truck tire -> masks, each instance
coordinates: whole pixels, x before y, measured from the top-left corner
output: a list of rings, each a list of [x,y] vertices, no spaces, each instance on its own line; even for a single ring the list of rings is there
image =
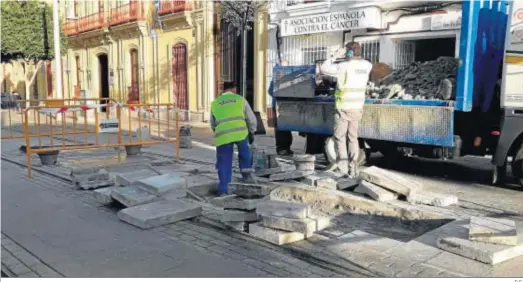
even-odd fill
[[[512,173],[519,185],[523,187],[523,144],[521,144],[518,150],[513,159],[511,169],[512,167]]]

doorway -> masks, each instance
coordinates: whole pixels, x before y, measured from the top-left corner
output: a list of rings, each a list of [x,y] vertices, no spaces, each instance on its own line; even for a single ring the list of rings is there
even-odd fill
[[[182,43],[178,43],[172,47],[172,67],[173,89],[173,105],[177,108],[181,110],[186,110],[186,114],[181,116],[187,121],[189,118],[187,110],[189,109],[188,105],[187,84],[187,49],[186,45]]]
[[[102,54],[98,56],[99,64],[99,83],[100,81],[99,88],[99,94],[100,102],[101,104],[105,104],[108,100],[104,100],[109,98],[109,84],[108,61],[108,57],[106,54]],[[107,111],[107,107],[103,107],[100,111],[105,112]]]

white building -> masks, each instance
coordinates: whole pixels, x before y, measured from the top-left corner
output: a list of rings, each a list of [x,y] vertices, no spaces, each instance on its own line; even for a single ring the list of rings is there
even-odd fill
[[[268,83],[272,77],[272,68],[280,61],[286,61],[291,65],[309,65],[332,56],[341,57],[346,43],[353,41],[359,42],[362,47],[362,56],[372,62],[383,62],[395,69],[407,66],[414,61],[427,61],[442,56],[458,56],[461,21],[461,1],[363,1],[329,0],[318,1],[302,0],[272,0],[269,9],[269,48],[267,65],[269,78]]]

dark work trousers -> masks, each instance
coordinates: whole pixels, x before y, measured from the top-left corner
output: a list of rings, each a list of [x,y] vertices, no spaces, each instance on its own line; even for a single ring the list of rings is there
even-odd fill
[[[272,106],[273,114],[275,131],[276,147],[276,151],[278,152],[282,150],[290,150],[292,143],[293,139],[292,136],[292,132],[288,131],[281,131],[277,129],[277,121],[276,106],[274,102],[274,97],[273,100],[273,108]]]
[[[219,182],[219,192],[226,193],[228,192],[228,186],[232,179],[232,175],[233,169],[232,167],[234,155],[234,146],[237,146],[238,151],[239,163],[240,169],[244,178],[248,177],[250,175],[244,172],[252,168],[252,158],[249,145],[248,138],[244,139],[246,140],[222,145],[217,147],[216,153],[217,157],[216,168],[218,170]]]

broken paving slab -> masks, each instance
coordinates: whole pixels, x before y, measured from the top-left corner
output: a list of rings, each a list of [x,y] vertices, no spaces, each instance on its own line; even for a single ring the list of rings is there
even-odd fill
[[[357,178],[343,178],[338,180],[337,185],[337,189],[340,190],[352,190],[358,186],[360,184],[361,180],[358,176]]]
[[[323,177],[316,175],[308,175],[299,181],[310,186],[316,186],[318,180],[323,178]]]
[[[280,181],[297,179],[301,178],[314,174],[314,171],[300,171],[296,171],[279,173],[270,175],[270,180],[273,181]]]
[[[258,184],[238,182],[234,182],[229,184],[229,192],[241,197],[245,197],[249,198],[256,197],[262,197],[266,196],[270,194],[272,190],[276,188],[274,185],[268,184]]]
[[[226,209],[251,210],[255,210],[258,203],[268,200],[266,198],[250,199],[246,199],[238,197],[237,195],[233,194],[234,195],[229,195],[212,199],[210,203],[216,206],[221,207]]]
[[[455,195],[442,194],[423,190],[419,190],[407,196],[407,200],[409,203],[429,205],[439,207],[444,207],[452,205],[456,205],[458,203],[458,199]]]
[[[256,171],[255,174],[257,176],[263,177],[264,176],[270,176],[268,175],[279,173],[292,171],[296,170],[296,166],[295,165],[283,164],[281,166],[277,167],[261,169]]]
[[[113,186],[114,184],[114,180],[112,179],[108,179],[110,180],[102,180],[86,181],[78,183],[77,184],[81,189],[86,190],[91,190],[104,187]]]
[[[183,198],[187,196],[187,190],[185,189],[174,189],[161,196],[160,195],[161,199],[167,200],[171,200],[176,199]]]
[[[221,214],[220,219],[220,221],[225,222],[251,222],[258,221],[258,216],[256,212],[252,212],[237,210],[222,210],[224,211],[219,211],[217,212]]]
[[[439,238],[437,242],[437,247],[445,251],[453,253],[461,256],[488,264],[495,265],[500,263],[523,255],[523,241],[520,235],[517,245],[511,246],[472,241],[464,238],[454,237]]]
[[[517,245],[518,241],[518,235],[516,223],[514,220],[506,219],[502,218],[482,217],[471,217],[470,221],[469,236],[469,240],[489,243],[507,245]]]
[[[316,232],[324,228],[327,224],[321,219],[315,219],[305,218],[301,219],[281,217],[262,215],[262,225],[267,227],[280,230],[296,232],[312,235],[312,233]]]
[[[78,166],[76,167],[71,167],[71,171],[70,174],[71,176],[80,175],[85,175],[97,173],[99,171],[104,167],[100,166]]]
[[[422,184],[402,176],[396,173],[373,166],[360,171],[360,177],[364,180],[387,189],[398,194],[407,196],[423,189]]]
[[[124,209],[118,212],[119,219],[130,224],[143,229],[148,229],[199,216],[202,212],[202,207],[196,204],[190,203],[180,200],[163,200],[155,202]]]
[[[178,174],[172,173],[174,174],[168,174],[160,175],[141,180],[135,181],[133,184],[150,193],[159,196],[163,195],[174,189],[187,189],[187,183],[186,179]]]
[[[115,176],[115,182],[117,186],[126,186],[130,185],[136,181],[137,181],[151,177],[157,176],[158,174],[150,169],[143,169],[141,170],[123,173],[116,173]]]
[[[112,198],[123,204],[123,205],[127,207],[131,207],[148,203],[158,200],[158,197],[143,190],[136,186],[132,185],[131,186],[115,187],[111,192]]]
[[[114,187],[106,187],[108,188],[104,188],[98,189],[93,191],[93,196],[97,202],[103,205],[108,205],[112,203],[113,202],[113,198],[111,196],[111,192],[113,188]]]
[[[323,177],[325,178],[321,178],[316,181],[316,185],[319,189],[320,188],[331,190],[337,190],[337,185],[338,185],[337,181],[329,177]]]
[[[388,190],[373,184],[364,180],[360,184],[354,191],[356,193],[367,195],[373,199],[380,202],[386,202],[398,199],[398,195]]]
[[[307,204],[292,202],[270,200],[261,202],[256,206],[256,213],[260,215],[272,216],[302,219],[309,217],[310,209]]]
[[[305,239],[305,235],[301,233],[278,230],[273,229],[262,226],[261,223],[254,223],[249,225],[249,234],[260,239],[264,240],[277,245],[282,245],[299,241]]]

